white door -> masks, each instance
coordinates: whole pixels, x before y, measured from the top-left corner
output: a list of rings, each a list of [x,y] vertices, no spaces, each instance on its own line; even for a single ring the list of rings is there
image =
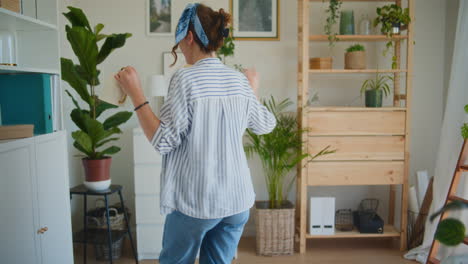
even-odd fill
[[[23,139],[5,143],[0,143],[0,177],[1,181],[0,186],[0,263],[40,263],[39,245],[37,232],[38,222],[36,209],[37,196],[35,187],[34,154],[34,150],[33,139]]]
[[[39,218],[41,228],[48,228],[41,236],[42,258],[44,264],[49,263],[73,263],[73,252],[71,222],[69,190],[69,182],[68,159],[65,131],[54,133],[36,137],[36,165],[38,184]]]

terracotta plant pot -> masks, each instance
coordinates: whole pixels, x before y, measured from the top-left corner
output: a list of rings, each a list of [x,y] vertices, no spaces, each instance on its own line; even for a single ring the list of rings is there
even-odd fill
[[[365,51],[352,51],[354,52],[349,52],[345,53],[345,69],[366,69],[366,55]]]
[[[100,191],[107,190],[111,184],[110,175],[110,167],[112,159],[111,157],[107,157],[102,159],[96,160],[92,160],[85,158],[82,159],[82,163],[84,167],[85,171],[85,178],[84,185],[89,189],[95,191]]]
[[[333,60],[332,57],[319,57],[317,58],[310,58],[309,62],[310,66],[310,69],[332,69],[332,64]]]

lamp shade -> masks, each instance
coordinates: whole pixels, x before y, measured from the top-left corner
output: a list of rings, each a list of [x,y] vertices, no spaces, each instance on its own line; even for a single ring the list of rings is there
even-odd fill
[[[151,96],[156,97],[160,96],[161,97],[165,97],[167,94],[168,90],[168,86],[165,75],[153,75],[148,78],[148,83],[151,95]]]

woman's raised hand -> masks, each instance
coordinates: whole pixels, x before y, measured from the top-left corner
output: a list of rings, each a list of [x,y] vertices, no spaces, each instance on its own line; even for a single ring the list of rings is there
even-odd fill
[[[128,67],[123,67],[118,73],[114,75],[114,77],[118,82],[120,86],[124,93],[125,93],[132,98],[133,98],[142,94],[143,94],[140,81],[138,74],[134,68],[130,66],[126,66]]]

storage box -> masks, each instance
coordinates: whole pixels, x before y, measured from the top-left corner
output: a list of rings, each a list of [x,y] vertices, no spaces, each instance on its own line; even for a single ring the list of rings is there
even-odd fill
[[[51,93],[51,76],[47,74],[16,74],[14,75],[0,75],[0,101],[3,126],[4,125],[34,124],[34,134],[44,134],[53,132],[52,108]]]
[[[11,126],[0,126],[0,140],[13,139],[31,137],[33,136],[33,132],[34,126],[32,125],[13,125]]]
[[[310,202],[310,215],[309,230],[310,234],[315,235],[333,235],[335,232],[335,197],[311,197]]]
[[[364,233],[381,234],[384,232],[384,222],[382,218],[375,213],[369,212],[362,212],[356,211],[353,213],[354,219],[354,224],[359,231],[360,233]]]
[[[21,9],[21,5],[20,0],[0,0],[0,8],[4,8],[14,12],[20,13]]]
[[[309,63],[310,69],[332,69],[332,61],[333,61],[332,57],[320,57],[316,58],[310,58]]]

